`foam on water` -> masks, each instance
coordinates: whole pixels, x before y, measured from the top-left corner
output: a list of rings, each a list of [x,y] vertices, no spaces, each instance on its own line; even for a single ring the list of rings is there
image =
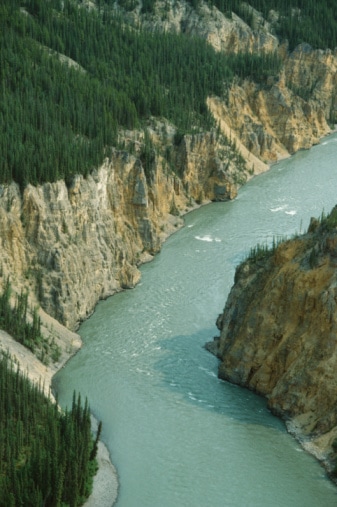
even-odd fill
[[[219,237],[214,237],[214,238],[210,235],[198,236],[198,235],[194,237],[194,238],[200,241],[210,242],[214,242],[219,243],[222,241]]]
[[[202,241],[211,242],[214,240],[208,235],[204,235],[206,236],[195,236],[195,239]]]

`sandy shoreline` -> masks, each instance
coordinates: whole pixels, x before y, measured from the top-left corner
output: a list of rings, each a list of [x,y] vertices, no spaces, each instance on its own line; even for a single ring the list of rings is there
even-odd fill
[[[99,441],[98,445],[97,460],[99,468],[94,478],[93,485],[93,490],[91,495],[85,503],[83,507],[112,507],[117,500],[119,483],[118,482],[118,477],[117,472],[111,460],[109,451],[103,442]],[[92,415],[92,429],[96,432],[98,423]]]
[[[52,378],[64,365],[81,347],[82,343],[79,335],[70,331],[53,319],[41,312],[44,326],[48,329],[52,329],[52,334],[56,339],[62,350],[61,360],[56,364],[51,364],[47,366],[41,363],[31,351],[13,339],[9,334],[4,331],[0,330],[0,350],[7,351],[23,373],[34,383],[40,383],[44,388],[45,394],[53,397],[51,391]],[[97,457],[99,468],[93,482],[93,492],[85,504],[85,507],[112,507],[116,501],[118,493],[118,477],[117,472],[110,458],[109,452],[106,446],[99,441]],[[95,430],[95,423],[93,423],[93,430]]]

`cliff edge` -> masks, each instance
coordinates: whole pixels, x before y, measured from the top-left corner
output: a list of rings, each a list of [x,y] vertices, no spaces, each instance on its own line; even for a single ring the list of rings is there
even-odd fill
[[[336,406],[336,392],[337,346],[336,342],[337,318],[337,206],[328,217],[323,217],[320,221],[312,219],[307,233],[269,248],[257,247],[236,270],[235,279],[223,312],[216,321],[221,336],[205,346],[222,360],[219,369],[219,377],[248,388],[266,397],[270,409],[286,421],[288,429],[299,438],[303,446],[323,462],[332,476],[336,474],[337,413]]]
[[[108,157],[87,176],[75,175],[67,179],[35,186],[30,184],[21,189],[14,183],[0,184],[0,291],[9,277],[14,292],[28,291],[45,312],[70,329],[75,330],[93,311],[98,301],[122,289],[134,287],[140,278],[139,265],[158,253],[166,237],[182,225],[181,215],[201,204],[234,198],[239,188],[250,178],[268,169],[269,164],[302,149],[309,148],[330,132],[336,120],[337,52],[330,50],[315,50],[303,43],[292,51],[272,33],[272,26],[255,11],[256,22],[252,28],[233,13],[229,17],[202,1],[196,8],[184,0],[180,2],[157,0],[152,14],[143,12],[139,1],[120,8],[121,19],[135,30],[182,33],[188,36],[204,38],[218,51],[228,54],[275,55],[281,65],[255,82],[253,74],[249,79],[236,77],[221,97],[211,96],[207,97],[207,108],[214,121],[208,131],[182,132],[166,119],[149,117],[140,130],[118,130],[119,148],[110,148]],[[88,8],[95,8],[96,2],[82,2]]]

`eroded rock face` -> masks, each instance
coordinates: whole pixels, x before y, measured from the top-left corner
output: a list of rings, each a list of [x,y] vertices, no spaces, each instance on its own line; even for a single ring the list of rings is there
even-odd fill
[[[140,22],[144,29],[151,31],[182,33],[203,38],[209,42],[217,51],[232,52],[274,52],[278,46],[278,39],[270,33],[269,24],[255,11],[255,23],[254,30],[234,13],[228,12],[224,14],[215,7],[201,1],[195,10],[189,2],[169,0],[162,1],[158,0],[152,14],[141,14],[139,5],[129,15],[129,19],[137,26]]]
[[[86,179],[78,175],[67,185],[62,181],[37,187],[28,186],[22,196],[15,184],[0,187],[0,283],[9,276],[16,288],[29,287],[46,311],[73,329],[91,313],[97,301],[123,288],[133,287],[139,279],[138,265],[159,250],[163,240],[182,223],[179,216],[195,205],[214,200],[232,199],[241,185],[254,175],[267,169],[269,163],[303,148],[309,148],[330,131],[327,120],[335,117],[337,55],[330,51],[313,51],[306,45],[302,45],[289,55],[287,51],[270,32],[270,24],[254,11],[254,30],[233,14],[224,15],[201,1],[194,10],[189,2],[157,1],[153,15],[142,15],[140,3],[124,19],[148,30],[176,31],[205,38],[219,51],[265,53],[277,51],[285,64],[282,74],[261,86],[248,81],[234,83],[225,98],[209,97],[208,106],[218,125],[213,131],[177,138],[175,128],[166,121],[151,119],[147,129],[151,145],[151,157],[143,160],[144,133],[124,132],[126,151],[116,152]]]
[[[133,287],[138,281],[140,276],[137,267],[144,249],[153,254],[159,249],[160,243],[158,231],[152,222],[143,170],[132,159],[124,161],[122,153],[113,163],[108,161],[85,180],[82,176],[76,176],[68,188],[64,181],[36,187],[29,185],[22,195],[14,184],[7,188],[3,187],[2,203],[10,200],[14,203],[5,210],[1,207],[1,231],[3,275],[9,275],[15,285],[21,286],[27,280],[33,287],[43,308],[69,328],[73,328],[92,311],[98,300],[123,288]],[[125,185],[125,191],[121,191],[121,185]],[[118,180],[123,176],[123,182]]]
[[[308,44],[302,44],[289,54],[286,42],[281,44],[272,33],[272,27],[279,14],[271,10],[267,21],[256,10],[250,9],[253,14],[253,29],[234,13],[223,13],[203,2],[199,2],[196,10],[187,2],[162,1],[158,0],[152,14],[142,14],[139,6],[127,15],[137,27],[140,23],[145,30],[154,31],[184,33],[205,39],[218,51],[228,53],[277,54],[282,61],[284,66],[280,76],[260,86],[248,81],[234,84],[229,92],[227,100],[222,100],[222,119],[250,153],[267,163],[272,162],[302,149],[307,149],[318,142],[320,138],[330,132],[329,124],[337,123],[337,79],[336,75],[337,53],[330,50],[313,50]]]
[[[336,385],[337,353],[336,337],[337,327],[337,232],[335,228],[315,225],[307,234],[284,243],[266,255],[248,260],[237,268],[235,279],[223,313],[219,316],[217,324],[221,334],[219,339],[210,344],[208,348],[220,357],[219,377],[239,384],[267,397],[269,406],[275,413],[292,422],[290,426],[300,434],[311,438],[311,444],[321,451],[321,457],[334,462],[336,458],[331,446],[337,435]]]
[[[312,112],[320,110],[325,118],[329,118],[331,122],[336,123],[337,106],[336,97],[337,75],[337,51],[325,50],[313,50],[308,44],[301,44],[293,51],[285,61],[285,83],[292,91],[307,102],[306,110],[307,110],[306,116],[310,119]]]
[[[240,161],[240,167],[233,162],[233,149],[225,144],[221,136],[211,133],[184,137],[178,145],[171,144],[169,161],[161,153],[167,151],[155,128],[149,129],[153,148],[153,156],[149,167],[144,167],[140,155],[131,155],[128,151],[116,152],[97,170],[87,177],[77,176],[67,185],[64,180],[35,187],[29,184],[22,194],[15,184],[0,186],[0,284],[9,277],[14,289],[19,292],[23,287],[33,292],[44,310],[71,329],[76,329],[80,321],[88,317],[99,299],[104,298],[122,289],[134,287],[140,278],[138,266],[158,252],[164,239],[182,224],[181,214],[196,206],[196,199],[200,203],[211,200],[228,199],[234,196],[237,188],[233,178],[238,170],[245,180],[247,176],[244,162]],[[142,139],[138,146],[141,153]]]
[[[319,139],[331,132],[327,121],[329,117],[328,112],[331,107],[332,99],[336,85],[330,88],[329,92],[322,92],[319,99],[304,100],[293,92],[286,84],[286,73],[282,72],[278,79],[268,86],[263,87],[247,81],[239,85],[233,85],[230,91],[227,105],[222,101],[222,117],[226,119],[229,126],[248,150],[251,153],[266,163],[272,162],[318,143]],[[331,80],[333,72],[330,76]]]
[[[51,314],[56,311],[55,316],[70,328],[77,324],[72,319],[85,318],[100,298],[105,297],[122,287],[133,287],[140,277],[135,267],[135,257],[137,246],[139,252],[140,232],[131,238],[121,221],[124,217],[113,212],[120,203],[113,183],[115,172],[111,167],[103,166],[99,171],[86,179],[77,176],[68,189],[63,181],[37,188],[30,186],[25,190],[23,204],[23,213],[26,218],[26,237],[35,254],[33,264],[37,268],[38,291],[45,310]],[[141,213],[134,213],[133,220],[142,219]],[[156,239],[153,235],[151,246],[155,251]]]

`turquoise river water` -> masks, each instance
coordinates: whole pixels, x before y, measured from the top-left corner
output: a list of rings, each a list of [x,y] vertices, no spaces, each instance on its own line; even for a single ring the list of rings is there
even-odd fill
[[[108,447],[118,471],[120,486],[117,507],[337,507],[337,488],[328,481],[322,468],[286,431],[284,424],[267,410],[265,400],[246,390],[217,379],[218,361],[202,347],[218,333],[215,324],[217,316],[222,310],[232,283],[236,266],[256,243],[271,242],[273,238],[307,230],[311,216],[319,217],[324,208],[327,213],[337,202],[337,134],[333,134],[316,147],[274,165],[269,172],[255,178],[240,190],[238,197],[232,202],[211,204],[186,215],[184,227],[168,239],[159,255],[150,263],[142,266],[142,281],[135,289],[122,292],[97,305],[95,313],[79,329],[85,346],[55,378],[54,383],[61,405],[70,406],[74,389],[89,400],[92,411],[103,423],[102,439]]]

